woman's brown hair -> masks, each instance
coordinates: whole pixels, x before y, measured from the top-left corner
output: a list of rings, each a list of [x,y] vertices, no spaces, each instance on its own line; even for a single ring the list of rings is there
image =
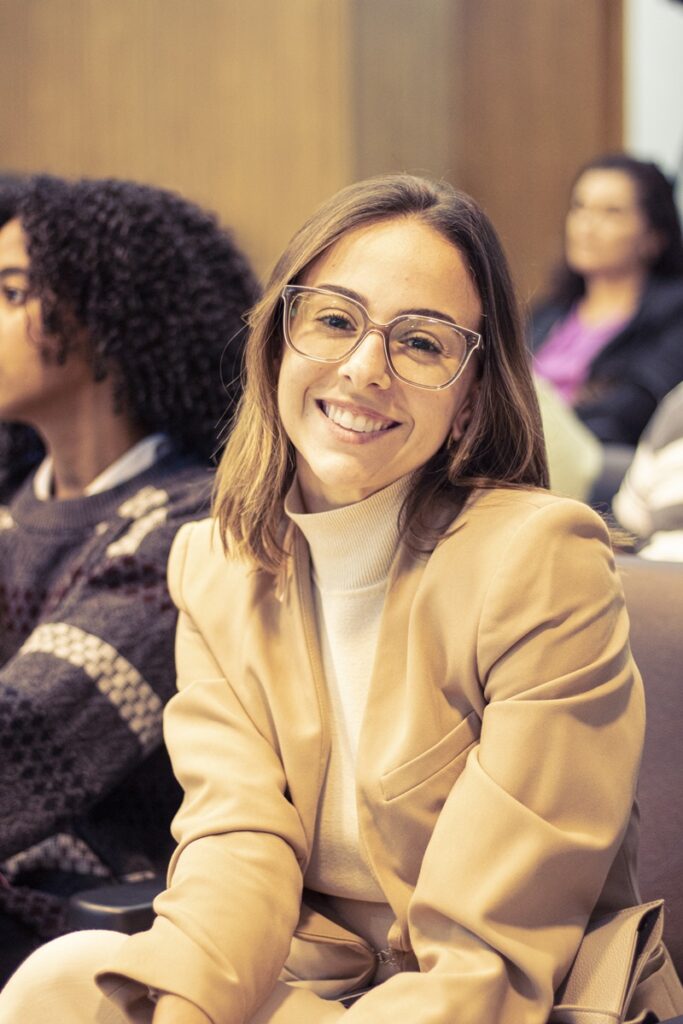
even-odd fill
[[[435,544],[434,508],[446,507],[450,521],[459,512],[473,488],[500,486],[548,486],[546,458],[540,419],[517,304],[507,262],[495,230],[482,210],[470,197],[447,184],[404,174],[392,174],[349,185],[323,204],[295,234],[274,268],[262,298],[251,313],[245,363],[246,381],[235,424],[223,454],[216,478],[214,509],[224,541],[235,554],[245,556],[267,570],[276,571],[282,562],[283,500],[295,473],[295,454],[280,421],[277,404],[277,383],[283,342],[281,294],[284,286],[297,280],[312,261],[350,229],[370,222],[405,216],[417,217],[452,243],[464,257],[482,304],[483,351],[479,353],[479,381],[471,418],[462,439],[452,447],[447,443],[417,472],[401,516],[405,540],[416,550],[427,550]]]

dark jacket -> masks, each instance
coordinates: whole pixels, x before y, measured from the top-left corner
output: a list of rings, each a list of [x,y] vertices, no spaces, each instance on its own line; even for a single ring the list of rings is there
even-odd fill
[[[683,379],[683,280],[652,279],[648,285],[639,308],[633,317],[596,357],[590,367],[587,380],[574,406],[577,415],[603,443],[635,444],[661,399]],[[556,304],[546,304],[533,311],[530,329],[530,344],[533,351],[539,350],[547,339],[552,327],[568,313],[568,307]]]

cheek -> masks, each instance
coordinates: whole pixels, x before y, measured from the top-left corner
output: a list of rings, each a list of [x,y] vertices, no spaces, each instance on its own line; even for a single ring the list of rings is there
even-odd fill
[[[427,395],[428,401],[420,401],[413,405],[412,414],[419,442],[425,450],[430,449],[430,455],[435,453],[441,446],[447,437],[452,426],[458,404],[451,397],[444,394]]]
[[[297,371],[298,367],[295,365],[298,361],[294,355],[288,350],[284,350],[281,355],[278,373],[278,404],[282,405],[286,404],[292,393],[296,389],[297,383],[297,379],[300,375]]]
[[[286,432],[290,435],[296,428],[297,424],[304,412],[307,394],[314,380],[316,365],[298,356],[287,349],[283,352],[278,376],[277,401],[279,415]]]
[[[288,431],[290,417],[289,412],[289,403],[291,396],[291,387],[287,370],[283,360],[278,376],[277,389],[277,407],[280,420],[286,432]]]

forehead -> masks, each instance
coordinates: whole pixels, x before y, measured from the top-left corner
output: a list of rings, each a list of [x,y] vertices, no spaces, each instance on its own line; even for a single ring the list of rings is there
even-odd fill
[[[574,196],[594,203],[617,205],[627,207],[639,207],[638,195],[636,185],[628,173],[615,169],[594,169],[584,172],[576,182],[573,192]]]
[[[301,278],[301,283],[311,285],[341,285],[352,290],[369,303],[410,307],[430,306],[456,316],[466,307],[476,316],[481,312],[478,293],[460,250],[439,232],[416,216],[402,216],[371,222],[348,230],[309,265]]]
[[[16,217],[6,223],[0,230],[0,268],[10,266],[19,268],[23,267],[28,268],[29,263],[25,236],[20,221]]]

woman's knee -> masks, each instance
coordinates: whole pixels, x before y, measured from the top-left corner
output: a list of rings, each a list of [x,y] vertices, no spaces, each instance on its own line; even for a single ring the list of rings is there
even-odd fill
[[[15,1024],[20,1020],[25,1024],[53,1019],[58,1019],[65,1024],[92,1021],[97,1008],[103,998],[94,981],[95,973],[107,959],[115,955],[126,936],[117,932],[101,931],[83,931],[69,934],[44,945],[31,955],[12,976],[0,994],[0,1024]],[[124,1019],[120,1015],[111,1017],[111,1022]]]
[[[278,982],[273,991],[250,1021],[250,1024],[314,1024],[332,1024],[344,1016],[345,1010],[341,1003],[324,1000],[308,989],[290,985],[284,982]]]

